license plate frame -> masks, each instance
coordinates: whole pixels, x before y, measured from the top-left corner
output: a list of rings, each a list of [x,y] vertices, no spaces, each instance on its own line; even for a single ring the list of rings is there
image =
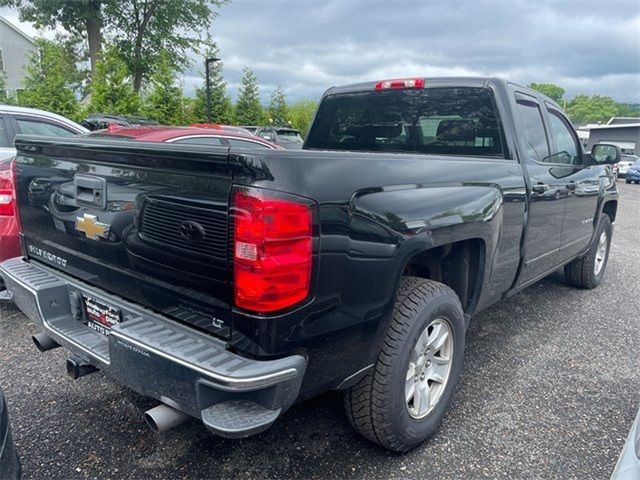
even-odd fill
[[[84,322],[86,326],[106,337],[109,336],[111,329],[122,321],[122,314],[120,309],[90,295],[82,293],[84,316]]]

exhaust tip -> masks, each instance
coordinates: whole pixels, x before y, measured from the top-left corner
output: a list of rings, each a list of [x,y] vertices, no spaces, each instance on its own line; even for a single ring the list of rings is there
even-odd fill
[[[151,430],[155,433],[160,433],[158,426],[153,416],[154,415],[149,414],[149,412],[145,412],[144,417],[147,424]]]
[[[56,348],[61,346],[47,335],[42,332],[32,336],[33,342],[40,352],[44,352]]]
[[[189,420],[191,418],[188,414],[164,404],[162,404],[145,412],[144,416],[147,424],[153,432],[158,433],[165,432],[182,424]]]

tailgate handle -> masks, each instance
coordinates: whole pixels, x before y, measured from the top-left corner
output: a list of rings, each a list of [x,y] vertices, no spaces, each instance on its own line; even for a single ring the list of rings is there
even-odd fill
[[[106,180],[100,177],[85,175],[74,175],[75,199],[79,205],[93,206],[94,207],[105,208],[107,203],[106,186]]]

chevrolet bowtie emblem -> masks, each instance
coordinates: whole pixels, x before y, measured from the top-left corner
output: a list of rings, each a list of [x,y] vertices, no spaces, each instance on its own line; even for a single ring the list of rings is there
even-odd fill
[[[79,231],[84,233],[88,239],[99,240],[100,237],[104,238],[108,238],[110,225],[98,222],[97,216],[86,214],[81,217],[76,217],[75,228]]]

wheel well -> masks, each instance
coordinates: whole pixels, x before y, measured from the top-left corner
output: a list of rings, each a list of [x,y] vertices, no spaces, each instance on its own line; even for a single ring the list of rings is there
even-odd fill
[[[480,274],[485,251],[483,241],[479,239],[470,239],[437,247],[417,254],[408,261],[403,272],[403,276],[415,276],[440,282],[452,288],[458,296],[465,312],[472,310],[476,303],[481,283]]]
[[[613,200],[612,201],[606,202],[603,207],[603,213],[607,214],[612,222],[614,222],[616,217],[617,209],[617,201]]]

